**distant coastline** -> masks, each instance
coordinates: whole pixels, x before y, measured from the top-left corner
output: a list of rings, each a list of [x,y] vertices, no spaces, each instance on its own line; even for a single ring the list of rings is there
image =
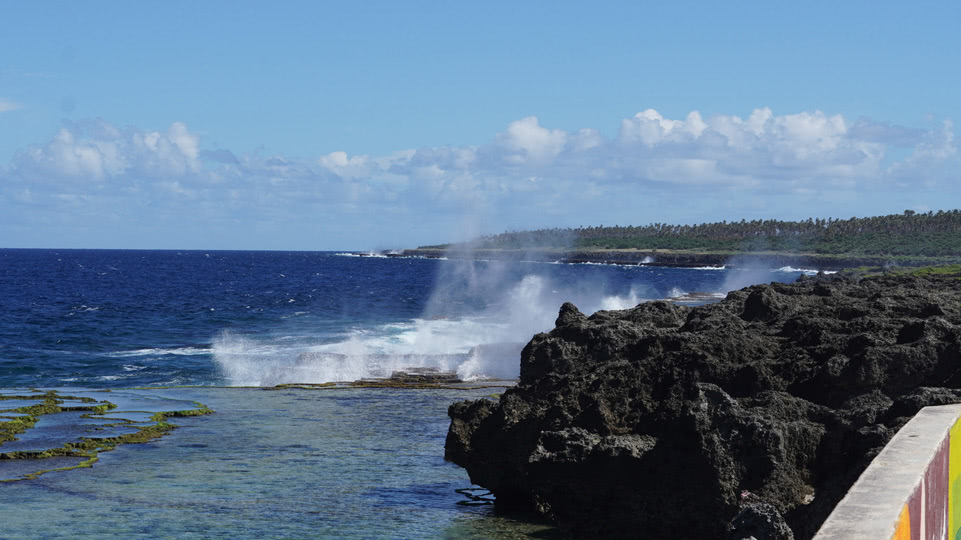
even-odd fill
[[[386,255],[436,258],[522,260],[543,262],[592,263],[678,267],[788,267],[833,270],[862,267],[916,266],[935,266],[961,263],[961,210],[922,213],[906,210],[903,214],[847,219],[809,219],[802,221],[763,220],[722,222],[687,225],[656,223],[644,226],[607,226],[513,231],[480,237],[465,243],[422,246]]]
[[[899,256],[797,253],[781,252],[759,252],[615,249],[580,249],[540,248],[518,249],[484,248],[469,249],[417,248],[383,254],[389,257],[411,257],[573,263],[583,263],[695,268],[700,267],[757,267],[776,268],[785,266],[823,270],[838,270],[861,267],[910,266],[931,266],[955,264],[961,262],[961,257],[943,256]]]

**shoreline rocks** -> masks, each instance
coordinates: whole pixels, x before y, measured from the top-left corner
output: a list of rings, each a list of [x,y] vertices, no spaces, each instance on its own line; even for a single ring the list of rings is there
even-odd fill
[[[387,257],[413,257],[490,260],[557,262],[574,264],[587,263],[616,265],[695,268],[700,267],[712,267],[777,268],[785,266],[826,270],[839,270],[858,267],[921,266],[959,263],[959,257],[921,256],[845,255],[825,255],[814,253],[770,252],[706,252],[675,250],[601,249],[572,249],[550,248],[508,249],[489,248],[465,249],[419,248],[381,254]]]
[[[574,538],[810,538],[863,469],[893,434],[921,407],[961,401],[961,280],[949,277],[886,276],[874,278],[827,276],[785,284],[760,285],[733,292],[716,304],[688,308],[659,300],[621,311],[603,311],[587,317],[571,304],[562,305],[553,331],[534,336],[522,352],[519,384],[495,400],[453,403],[444,457],[466,468],[473,482],[492,491],[499,510],[535,511],[551,517]]]

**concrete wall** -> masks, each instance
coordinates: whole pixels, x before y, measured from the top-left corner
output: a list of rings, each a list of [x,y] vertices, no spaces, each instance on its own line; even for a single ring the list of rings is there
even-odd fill
[[[814,540],[918,540],[941,539],[961,540],[961,422],[961,404],[924,408],[898,432],[873,461],[827,519],[817,534]]]

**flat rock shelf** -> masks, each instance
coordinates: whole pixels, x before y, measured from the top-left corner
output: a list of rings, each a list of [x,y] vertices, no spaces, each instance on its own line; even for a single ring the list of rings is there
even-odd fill
[[[99,454],[127,443],[142,443],[160,437],[176,427],[168,418],[204,415],[213,412],[201,403],[168,398],[160,399],[134,391],[46,390],[0,389],[0,483],[31,479],[46,473],[92,466],[99,458]]]

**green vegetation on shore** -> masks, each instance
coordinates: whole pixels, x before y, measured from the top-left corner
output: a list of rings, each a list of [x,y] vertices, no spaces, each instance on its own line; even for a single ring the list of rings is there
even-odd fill
[[[658,223],[638,227],[632,226],[561,228],[506,232],[482,237],[466,244],[475,249],[500,249],[505,250],[550,248],[572,250],[667,250],[691,252],[809,254],[823,256],[937,257],[942,258],[961,257],[961,210],[920,213],[907,210],[903,214],[849,219],[808,219],[804,221],[761,220],[681,225]],[[420,249],[444,249],[455,245],[424,246]]]
[[[864,277],[872,277],[884,275],[909,275],[917,277],[930,278],[946,278],[961,279],[961,264],[951,264],[953,265],[913,267],[908,268],[900,267],[872,267],[868,266],[846,269],[845,273],[849,275]]]

